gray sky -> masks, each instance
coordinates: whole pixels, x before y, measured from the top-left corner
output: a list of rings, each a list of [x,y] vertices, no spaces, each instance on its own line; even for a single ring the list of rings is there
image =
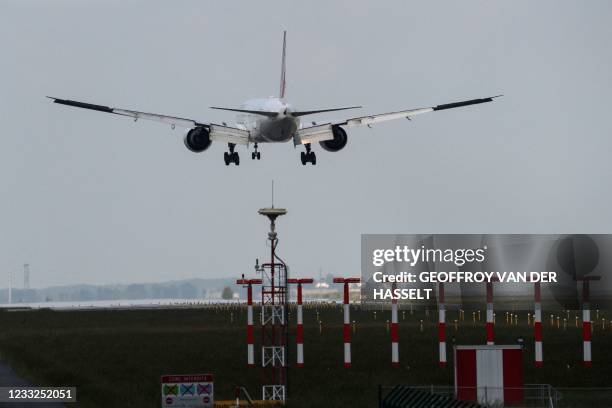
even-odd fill
[[[20,271],[24,261],[31,264],[32,286],[84,283],[144,282],[195,277],[227,277],[251,273],[254,258],[266,256],[266,222],[255,210],[270,203],[270,179],[276,180],[276,203],[290,211],[279,223],[280,252],[297,276],[317,276],[319,267],[326,273],[359,275],[361,233],[527,233],[612,232],[611,162],[612,138],[610,115],[612,46],[612,3],[605,1],[326,2],[85,1],[81,0],[41,1],[5,0],[0,3],[0,117],[3,131],[0,140],[0,274]],[[288,29],[288,100],[303,109],[362,104],[364,114],[426,106],[502,93],[506,96],[490,104],[423,115],[411,121],[398,121],[362,129],[350,129],[348,146],[339,153],[328,153],[316,146],[318,166],[302,166],[292,144],[262,145],[262,160],[254,163],[242,148],[242,165],[226,167],[221,159],[226,146],[218,143],[200,155],[185,150],[182,131],[163,125],[53,105],[45,95],[212,121],[233,120],[232,113],[209,110],[210,105],[237,106],[245,99],[278,94],[282,29]]]

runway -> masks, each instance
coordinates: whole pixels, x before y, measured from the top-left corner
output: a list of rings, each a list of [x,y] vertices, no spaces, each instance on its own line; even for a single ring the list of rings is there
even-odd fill
[[[34,385],[18,376],[4,361],[0,361],[0,387],[30,387]],[[31,408],[34,406],[42,408],[65,408],[66,406],[61,403],[33,403],[0,403],[0,407],[15,408]],[[77,399],[78,401],[78,394]]]

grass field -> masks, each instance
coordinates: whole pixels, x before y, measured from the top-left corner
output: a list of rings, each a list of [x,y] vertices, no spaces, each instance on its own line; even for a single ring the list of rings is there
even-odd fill
[[[246,307],[161,310],[36,311],[0,312],[0,356],[21,375],[37,384],[50,386],[71,385],[78,386],[79,407],[158,407],[160,403],[160,375],[165,374],[214,373],[216,399],[233,399],[235,385],[245,386],[254,397],[261,398],[260,368],[246,369]],[[421,311],[400,313],[400,369],[392,369],[390,362],[390,337],[386,325],[390,312],[377,311],[375,320],[373,311],[353,310],[350,318],[357,323],[353,338],[353,367],[349,370],[343,369],[342,316],[340,307],[309,306],[304,309],[305,337],[305,369],[290,368],[289,394],[291,407],[376,407],[378,384],[453,385],[452,337],[457,344],[483,344],[485,339],[484,322],[461,321],[456,332],[452,323],[448,325],[449,365],[446,369],[438,368],[437,313],[427,316]],[[612,385],[612,331],[608,325],[604,331],[597,325],[593,337],[593,369],[582,368],[582,329],[569,324],[567,330],[557,329],[544,321],[544,369],[533,368],[533,329],[522,315],[519,326],[509,326],[500,317],[504,314],[499,310],[496,331],[496,344],[515,344],[517,337],[523,336],[527,347],[524,357],[526,383],[542,383],[560,387],[603,387]],[[458,315],[451,310],[446,317],[451,323]],[[317,310],[322,324],[322,334],[317,321]],[[294,346],[290,351],[291,361],[295,360]],[[422,332],[419,320],[425,321]]]

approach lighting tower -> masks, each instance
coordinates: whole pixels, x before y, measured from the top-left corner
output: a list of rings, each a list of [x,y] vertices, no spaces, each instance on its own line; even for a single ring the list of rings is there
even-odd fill
[[[287,214],[286,209],[276,208],[273,205],[269,208],[261,208],[258,213],[267,217],[270,222],[270,230],[268,235],[271,251],[271,257],[270,262],[262,264],[258,269],[261,273],[262,285],[261,319],[262,329],[262,361],[263,377],[262,396],[263,400],[276,400],[284,403],[287,399],[287,366],[288,358],[287,354],[288,334],[288,298],[287,265],[276,255],[276,247],[278,243],[277,234],[275,230],[275,222],[278,217]]]

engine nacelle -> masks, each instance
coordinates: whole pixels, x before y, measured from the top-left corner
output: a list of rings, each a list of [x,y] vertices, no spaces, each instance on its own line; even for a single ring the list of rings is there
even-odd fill
[[[208,129],[204,127],[195,127],[188,132],[185,136],[184,141],[185,146],[191,151],[196,153],[200,153],[204,151],[209,148],[212,142],[210,139],[210,133]]]
[[[324,150],[332,152],[336,152],[342,149],[346,146],[348,140],[346,131],[341,127],[337,125],[332,126],[333,139],[323,141],[319,142],[320,145]]]

